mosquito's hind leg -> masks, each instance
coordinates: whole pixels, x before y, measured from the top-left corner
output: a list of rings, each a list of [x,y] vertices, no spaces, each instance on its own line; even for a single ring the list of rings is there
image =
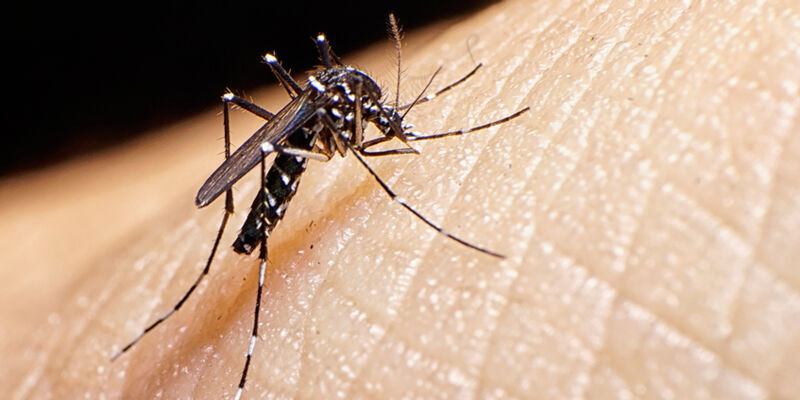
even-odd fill
[[[228,189],[225,195],[225,211],[213,245],[203,270],[180,300],[174,305],[172,309],[146,328],[133,340],[112,356],[111,360],[113,361],[131,348],[149,332],[166,320],[174,313],[179,310],[198,286],[202,280],[208,273],[217,250],[229,218],[233,214],[234,210],[232,190]],[[227,160],[230,156],[230,128],[229,107],[228,102],[223,101],[223,116],[225,147],[225,157]]]
[[[234,400],[240,400],[245,385],[248,372],[258,335],[258,326],[260,310],[267,260],[267,247],[266,243],[269,224],[267,220],[266,211],[269,207],[265,200],[265,202],[259,209],[262,210],[259,215],[261,222],[260,226],[261,234],[259,261],[259,274],[257,294],[255,303],[252,330],[245,362]],[[266,158],[269,153],[262,148],[261,170],[262,194],[261,198],[265,199],[269,196],[268,188],[265,182],[267,177]]]

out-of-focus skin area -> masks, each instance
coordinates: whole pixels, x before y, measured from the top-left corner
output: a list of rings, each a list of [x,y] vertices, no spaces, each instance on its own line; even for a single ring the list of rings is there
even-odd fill
[[[455,234],[508,256],[499,261],[440,236],[393,202],[351,156],[326,163],[312,162],[282,223],[272,233],[258,342],[243,398],[618,398],[795,398],[800,389],[800,234],[800,10],[796,2],[545,1],[500,3],[459,22],[409,34],[403,66],[403,98],[412,99],[438,65],[444,67],[434,87],[459,78],[478,61],[486,63],[477,75],[445,96],[415,108],[406,119],[421,132],[438,132],[484,123],[530,105],[532,111],[511,122],[477,134],[416,144],[422,155],[369,159],[378,173],[417,210]],[[180,311],[113,363],[108,358],[177,301],[203,267],[223,212],[221,201],[199,211],[192,204],[195,191],[222,159],[221,115],[214,110],[144,137],[129,146],[3,181],[0,187],[0,360],[0,387],[4,398],[233,398],[251,330],[258,269],[257,258],[234,254],[229,247],[254,194],[257,176],[247,175],[235,190],[237,212],[207,279]],[[373,74],[390,94],[394,86],[392,47],[389,41],[345,58]],[[238,111],[233,116],[234,143],[241,143],[261,122]],[[249,95],[274,112],[288,101],[284,92],[274,87]]]

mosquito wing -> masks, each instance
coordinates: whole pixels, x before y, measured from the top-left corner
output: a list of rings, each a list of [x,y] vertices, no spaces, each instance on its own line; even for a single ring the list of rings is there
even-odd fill
[[[228,189],[256,165],[260,162],[262,155],[260,147],[262,143],[268,142],[274,144],[278,144],[290,134],[304,125],[311,119],[319,108],[325,106],[327,102],[327,96],[322,96],[317,99],[312,98],[318,93],[314,90],[306,90],[295,98],[275,115],[276,116],[262,126],[210,175],[198,192],[195,201],[197,207],[203,207],[207,205]]]

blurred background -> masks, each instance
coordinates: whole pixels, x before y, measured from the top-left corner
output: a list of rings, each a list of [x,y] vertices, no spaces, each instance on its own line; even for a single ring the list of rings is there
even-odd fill
[[[104,8],[67,4],[55,5],[17,4],[15,10],[6,10],[0,18],[6,100],[0,149],[0,177],[42,167],[118,144],[150,129],[174,122],[217,104],[226,87],[241,93],[276,81],[259,57],[268,51],[275,52],[284,66],[296,73],[313,68],[318,59],[312,39],[320,32],[327,33],[336,52],[341,55],[387,37],[386,24],[388,13],[395,13],[404,29],[409,30],[440,20],[471,13],[492,3],[486,0],[428,1],[412,0],[387,4],[367,1],[264,1],[251,4],[173,4],[149,5],[110,3]]]

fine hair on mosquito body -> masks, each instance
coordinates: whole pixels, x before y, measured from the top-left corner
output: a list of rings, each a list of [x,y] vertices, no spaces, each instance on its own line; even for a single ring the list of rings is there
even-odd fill
[[[267,262],[267,237],[283,216],[309,160],[328,161],[337,153],[342,157],[352,154],[390,198],[441,235],[483,254],[502,259],[500,254],[454,236],[419,213],[394,192],[370,166],[364,158],[419,153],[410,143],[466,134],[504,123],[528,111],[528,106],[503,118],[470,128],[435,134],[423,134],[411,131],[403,119],[413,107],[429,101],[469,79],[483,64],[478,64],[463,77],[429,95],[424,95],[441,68],[432,75],[425,87],[410,104],[399,105],[401,50],[400,30],[394,16],[389,15],[389,30],[397,51],[397,86],[392,104],[386,104],[380,87],[365,73],[344,64],[332,50],[326,37],[321,33],[315,40],[322,67],[309,75],[304,85],[294,80],[273,55],[265,54],[264,60],[292,100],[279,111],[272,113],[245,99],[228,92],[222,96],[225,146],[225,160],[210,176],[198,191],[195,202],[200,209],[225,193],[224,214],[205,267],[186,292],[173,307],[112,356],[112,361],[128,351],[146,335],[180,309],[208,273],[230,217],[234,211],[232,186],[244,175],[259,164],[261,184],[233,246],[236,253],[249,254],[258,247],[259,275],[252,330],[240,379],[233,398],[238,400],[242,396],[257,339],[260,308]],[[231,154],[229,111],[232,104],[265,120],[264,124]],[[370,124],[379,132],[376,138],[365,138],[364,130]],[[394,149],[374,150],[375,146],[389,142],[398,143]],[[277,153],[269,166],[266,160],[270,153]]]

